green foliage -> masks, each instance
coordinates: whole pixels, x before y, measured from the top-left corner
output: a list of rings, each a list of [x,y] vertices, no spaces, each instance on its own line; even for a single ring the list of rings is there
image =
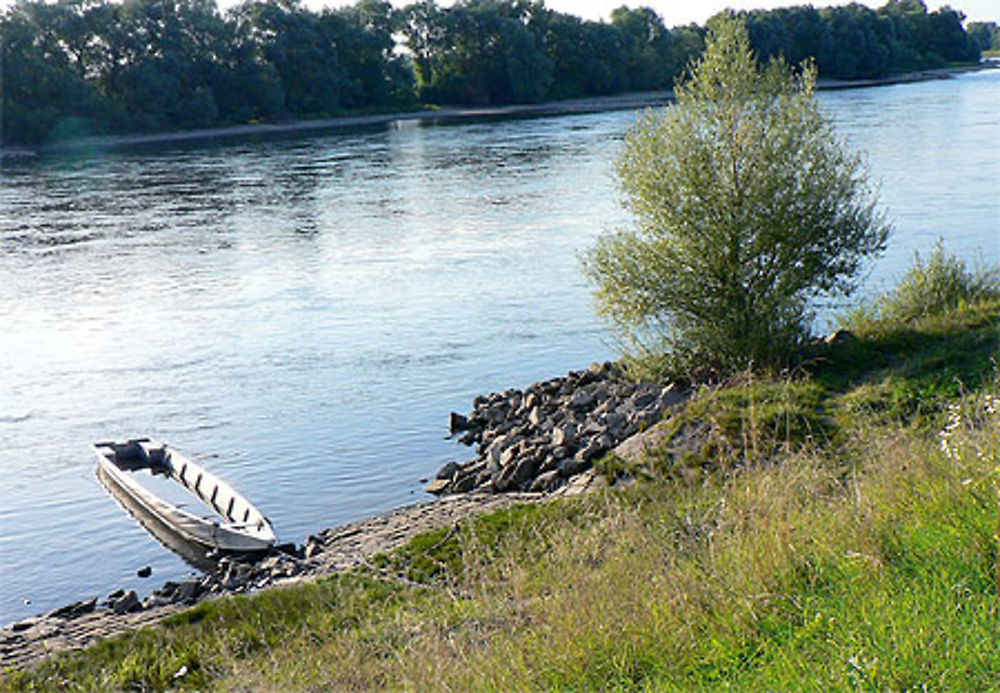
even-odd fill
[[[983,48],[980,40],[972,39],[972,24],[966,34],[961,13],[947,6],[930,13],[923,2],[898,2],[892,1],[876,11],[859,3],[819,9],[804,5],[768,11],[760,10],[741,13],[748,26],[753,47],[763,57],[782,56],[794,63],[810,58],[815,60],[820,76],[839,79],[876,78],[894,73],[940,67],[952,63],[976,63]]]
[[[926,261],[917,252],[909,269],[894,289],[861,306],[845,318],[844,323],[853,329],[862,330],[871,323],[882,328],[888,325],[904,325],[931,316],[942,316],[963,307],[1000,298],[1000,265],[968,267],[966,261],[946,251],[940,239]]]
[[[2,141],[6,144],[39,144],[61,137],[137,131],[153,131],[413,107],[420,99],[437,103],[506,104],[669,88],[703,50],[705,29],[695,25],[667,28],[659,15],[645,7],[615,9],[610,23],[589,21],[551,10],[538,0],[462,0],[446,8],[425,0],[397,10],[386,0],[359,0],[351,6],[314,12],[297,1],[248,0],[222,13],[214,0],[131,0],[125,4],[103,0],[23,0],[0,12],[0,46],[4,70]],[[803,7],[745,13],[754,49],[764,58],[782,55],[794,63],[814,58],[821,76],[842,78],[878,77],[892,72],[976,61],[980,50],[997,47],[995,25],[972,24],[967,35],[957,12],[946,7],[929,14],[923,2],[892,2],[876,12],[857,4],[820,10]],[[411,56],[396,51],[397,38],[409,48]]]
[[[970,38],[977,49],[983,53],[1000,50],[1000,26],[995,22],[972,22],[968,24],[967,31]]]
[[[626,201],[635,218],[635,229],[603,236],[584,259],[584,269],[596,286],[599,311],[618,329],[628,349],[643,356],[667,354],[669,367],[682,375],[729,374],[753,364],[766,366],[786,364],[808,332],[808,302],[818,294],[851,293],[854,279],[866,259],[883,248],[889,230],[876,209],[859,156],[848,153],[836,139],[831,122],[820,113],[813,94],[814,73],[807,65],[798,78],[777,60],[760,69],[749,47],[745,26],[723,15],[713,28],[705,55],[694,67],[692,79],[677,85],[677,105],[662,114],[648,113],[628,136],[617,170]]]

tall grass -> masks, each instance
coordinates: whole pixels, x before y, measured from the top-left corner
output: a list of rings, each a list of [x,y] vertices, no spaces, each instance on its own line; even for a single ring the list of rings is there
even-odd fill
[[[472,534],[462,540],[464,576],[429,589],[427,598],[373,618],[360,629],[318,641],[311,633],[284,643],[279,653],[235,662],[220,687],[451,690],[684,690],[729,687],[746,690],[915,689],[987,689],[1000,673],[994,537],[997,509],[992,481],[997,461],[977,451],[1000,449],[1000,417],[981,408],[978,420],[967,418],[948,432],[949,454],[938,441],[906,431],[858,431],[846,459],[801,452],[771,466],[743,469],[730,478],[692,485],[643,485],[625,493],[607,492],[576,503],[570,517],[550,512],[532,519],[484,549]]]
[[[995,386],[955,401],[941,429],[928,436],[919,429],[857,423],[840,445],[773,448],[764,440],[747,445],[768,452],[767,463],[747,452],[747,463],[728,474],[635,485],[624,492],[608,490],[580,500],[514,509],[442,532],[400,554],[374,563],[369,576],[341,577],[319,585],[204,605],[160,627],[107,643],[88,654],[58,658],[32,674],[12,677],[0,687],[18,690],[442,690],[896,690],[987,690],[1000,676],[1000,644],[996,573],[997,473],[1000,427]]]

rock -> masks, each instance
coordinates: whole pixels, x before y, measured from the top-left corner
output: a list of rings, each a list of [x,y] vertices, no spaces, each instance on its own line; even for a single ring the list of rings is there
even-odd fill
[[[601,455],[609,449],[611,445],[611,438],[603,435],[594,439],[585,447],[577,452],[573,459],[588,463]]]
[[[452,492],[457,493],[466,493],[472,490],[477,484],[477,480],[478,472],[471,472],[460,476],[452,482]]]
[[[177,583],[171,581],[167,581],[158,589],[153,591],[153,595],[161,596],[170,599],[172,599],[176,593],[179,586]]]
[[[286,555],[298,558],[302,558],[302,552],[298,549],[294,543],[284,543],[273,546],[273,551]]]
[[[638,392],[631,398],[631,404],[634,408],[639,410],[646,409],[652,405],[657,401],[657,395],[648,390]]]
[[[603,423],[609,433],[613,436],[617,437],[623,431],[626,426],[626,417],[616,412],[606,414]]]
[[[120,614],[131,613],[141,611],[143,607],[135,591],[132,589],[117,599],[112,603],[111,607],[115,614],[122,615]]]
[[[528,419],[531,424],[536,427],[540,425],[543,419],[543,414],[539,406],[534,406],[530,411],[528,415]]]
[[[565,446],[575,444],[577,435],[577,426],[571,422],[554,428],[552,432],[552,443],[556,446]]]
[[[477,397],[468,418],[453,415],[450,422],[460,429],[465,421],[470,428],[460,441],[476,450],[476,459],[464,464],[446,465],[439,473],[439,479],[448,483],[429,486],[436,492],[464,493],[474,491],[503,492],[528,489],[549,489],[561,485],[561,478],[593,467],[593,461],[626,439],[658,421],[668,409],[685,399],[686,394],[671,384],[665,387],[652,383],[633,384],[622,380],[615,363],[592,363],[586,370],[572,371],[565,376],[535,383],[523,391],[512,389]],[[546,474],[543,482],[535,482]]]
[[[493,490],[499,492],[505,492],[513,489],[513,479],[515,466],[511,465],[496,472],[493,476],[491,480]]]
[[[304,556],[307,560],[323,552],[324,549],[322,540],[317,537],[310,535],[307,539]]]
[[[519,457],[521,450],[520,445],[515,445],[504,450],[500,458],[500,464],[501,468],[505,468],[511,465]]]
[[[425,488],[425,492],[434,495],[440,495],[446,492],[451,484],[451,480],[438,478],[430,482]],[[306,546],[306,552],[305,557],[308,558],[315,554],[309,552],[314,547],[311,545]]]
[[[75,618],[94,611],[97,605],[97,598],[95,597],[89,600],[80,601],[55,609],[47,614],[48,617],[67,619]]]
[[[173,594],[172,599],[174,602],[189,605],[194,604],[204,591],[204,587],[198,579],[191,579],[179,584]]]
[[[538,464],[533,457],[523,457],[500,470],[493,478],[493,489],[499,492],[504,492],[526,487],[538,468]]]
[[[513,481],[516,486],[520,488],[525,488],[529,486],[532,479],[535,476],[540,465],[540,460],[534,456],[526,457],[520,459],[513,467]]]
[[[449,418],[449,430],[452,435],[462,431],[468,430],[469,426],[469,421],[467,417],[455,412],[451,412]]]
[[[671,383],[662,389],[658,402],[657,408],[663,412],[683,402],[687,399],[688,395],[680,388]]]
[[[452,480],[460,469],[460,465],[456,462],[452,461],[445,464],[438,472],[436,478],[438,480]]]
[[[222,587],[228,590],[238,590],[246,586],[253,576],[253,570],[252,566],[242,563],[232,563],[221,580]]]
[[[581,389],[573,392],[569,404],[573,409],[580,410],[586,409],[592,406],[595,401],[594,393],[586,389]]]
[[[35,619],[28,619],[23,621],[13,623],[10,627],[12,631],[16,633],[25,631],[35,626],[39,622]]]
[[[278,556],[270,556],[258,564],[257,568],[262,571],[271,571],[281,565],[282,561]]]
[[[529,489],[533,492],[547,492],[552,490],[560,484],[560,476],[558,470],[552,470],[543,473],[536,477]]]
[[[586,459],[582,459],[578,456],[573,458],[569,458],[561,462],[558,471],[561,476],[565,478],[569,478],[589,469],[591,465],[590,461]]]
[[[154,593],[141,602],[143,609],[150,609],[157,608],[171,604],[173,600],[166,596]]]
[[[149,566],[145,566],[137,571],[137,576],[140,578],[149,578],[152,574],[152,568]]]

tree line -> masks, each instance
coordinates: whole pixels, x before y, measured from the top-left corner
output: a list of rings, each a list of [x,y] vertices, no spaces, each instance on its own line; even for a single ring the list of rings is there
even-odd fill
[[[984,53],[988,52],[995,53],[1000,52],[1000,26],[995,22],[973,22],[968,25],[968,33],[977,48]]]
[[[0,15],[0,51],[2,55],[2,143],[33,144],[84,134],[144,132],[413,108],[420,104],[496,105],[669,88],[704,48],[705,28],[695,25],[668,28],[653,9],[619,7],[607,22],[596,22],[548,9],[541,0],[460,0],[448,9],[426,0],[397,9],[385,0],[360,0],[350,7],[312,12],[298,0],[248,0],[224,12],[211,0],[21,0]],[[821,76],[851,79],[977,60],[983,46],[963,29],[961,14],[947,7],[929,13],[922,0],[893,0],[877,11],[858,5],[817,10],[810,7],[740,13],[750,32],[752,45],[763,60],[782,53],[791,63],[813,56]]]

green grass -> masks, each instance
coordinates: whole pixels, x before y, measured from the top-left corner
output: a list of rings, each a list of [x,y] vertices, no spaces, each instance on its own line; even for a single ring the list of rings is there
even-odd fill
[[[994,362],[1000,354],[1000,301],[965,303],[919,318],[870,320],[854,325],[857,339],[811,349],[803,366],[793,374],[745,374],[721,386],[705,389],[664,425],[664,445],[630,468],[610,459],[604,466],[610,477],[627,473],[645,480],[573,500],[515,507],[419,537],[399,551],[374,558],[367,569],[310,585],[206,603],[150,628],[50,660],[32,671],[5,673],[1,690],[649,690],[1000,690],[1000,600],[997,593],[997,542],[1000,447],[1000,389]]]

